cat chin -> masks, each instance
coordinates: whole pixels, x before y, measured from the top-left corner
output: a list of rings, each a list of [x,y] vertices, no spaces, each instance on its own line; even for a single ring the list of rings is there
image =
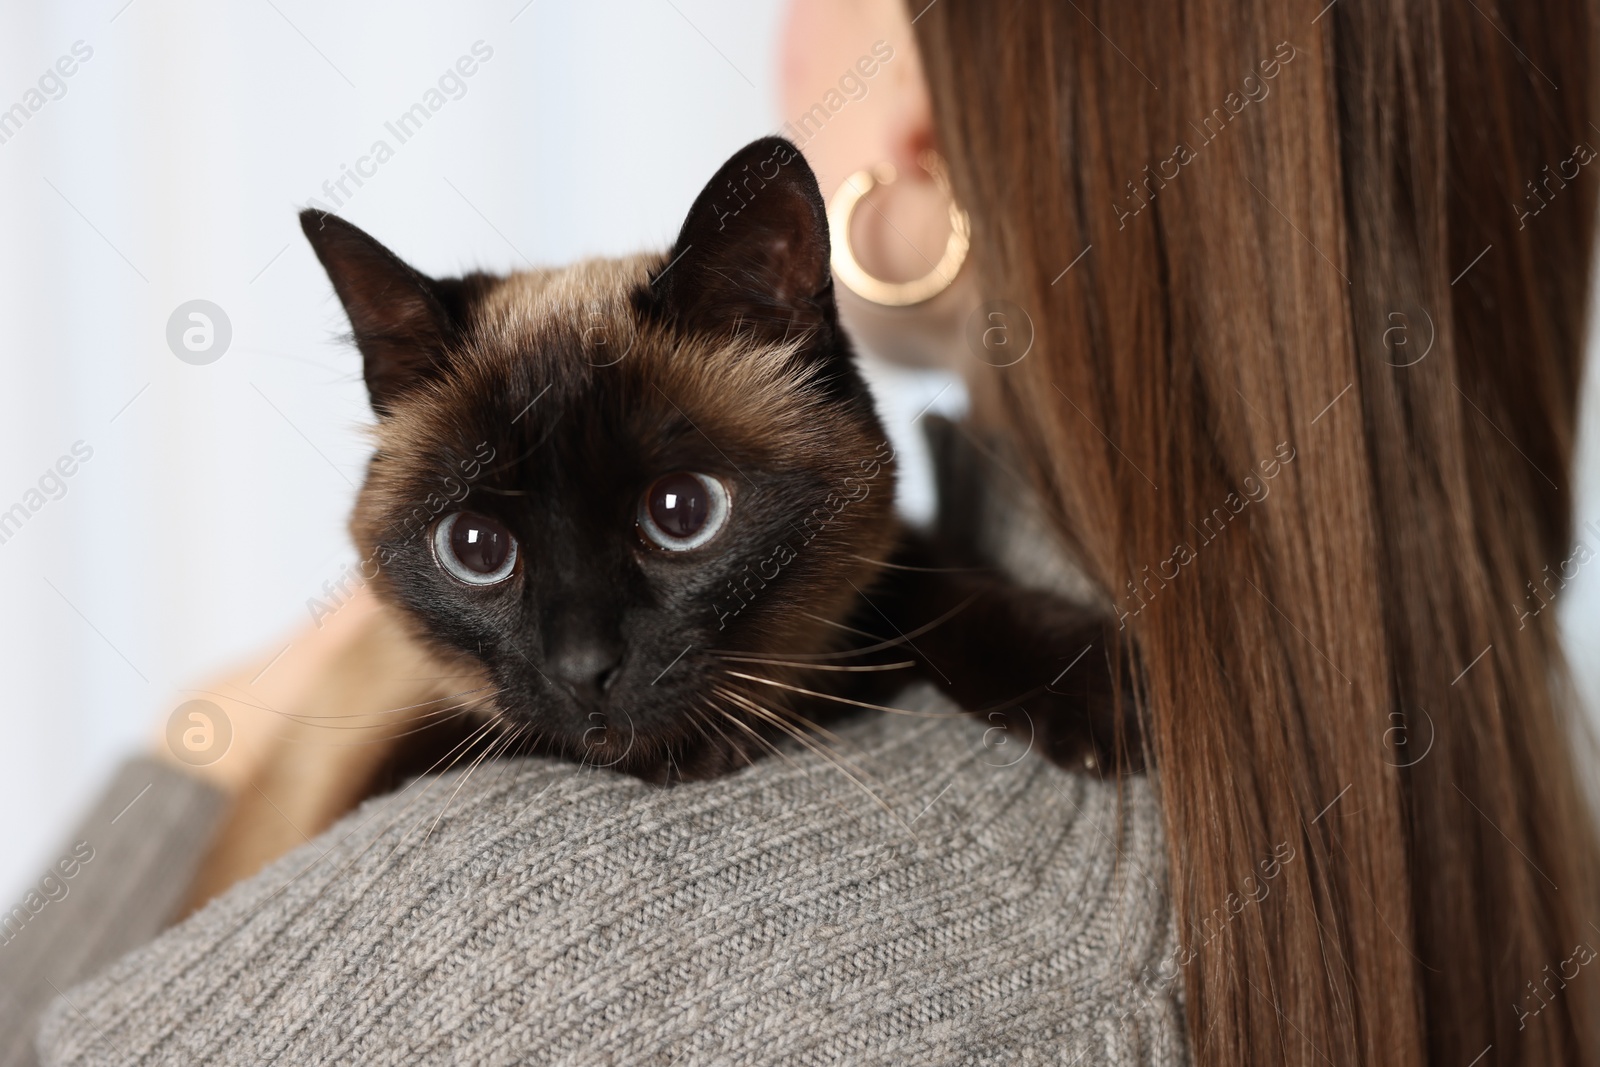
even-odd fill
[[[375,583],[385,639],[403,645],[408,674],[427,681],[415,696],[418,739],[436,733],[447,741],[434,745],[435,756],[459,742],[461,762],[469,762],[478,751],[495,750],[504,756],[520,755],[552,757],[661,784],[714,778],[752,763],[763,747],[726,721],[722,727],[734,737],[700,733],[692,725],[694,716],[668,713],[672,700],[629,706],[626,697],[595,708],[573,700],[512,696],[523,687],[498,678],[480,659],[435,639],[424,623],[401,605],[381,580]],[[447,731],[447,716],[435,710],[464,703],[460,716]],[[430,764],[411,767],[413,774],[433,769]]]

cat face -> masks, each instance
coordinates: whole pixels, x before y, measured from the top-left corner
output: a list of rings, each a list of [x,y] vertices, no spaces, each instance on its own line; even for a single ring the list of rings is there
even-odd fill
[[[838,322],[831,292],[826,223],[814,178],[794,146],[769,138],[738,152],[700,194],[671,252],[503,277],[426,278],[337,216],[306,212],[301,222],[350,316],[378,424],[376,447],[351,525],[376,591],[439,656],[485,680],[500,715],[570,757],[638,772],[662,761],[726,758],[732,716],[758,728],[760,715],[718,695],[730,655],[772,658],[834,646],[833,633],[893,542],[893,456]],[[782,702],[777,687],[761,703]]]

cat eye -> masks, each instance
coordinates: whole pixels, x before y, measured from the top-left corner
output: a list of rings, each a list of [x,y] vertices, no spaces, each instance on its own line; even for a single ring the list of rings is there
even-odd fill
[[[435,557],[441,567],[452,576],[467,584],[484,586],[498,583],[510,575],[517,558],[517,544],[508,529],[498,521],[473,512],[455,512],[445,517],[435,528],[433,542]]]
[[[725,486],[717,478],[697,473],[678,472],[658,478],[646,491],[639,504],[638,524],[645,537],[659,547],[674,551],[686,551],[700,547],[710,541],[725,524],[729,511],[729,497]]]

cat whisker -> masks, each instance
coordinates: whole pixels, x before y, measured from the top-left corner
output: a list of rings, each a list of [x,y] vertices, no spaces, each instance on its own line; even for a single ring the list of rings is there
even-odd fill
[[[499,738],[494,738],[474,760],[434,820],[423,839],[424,843],[430,838],[432,833],[447,812],[450,805],[481,765],[490,758],[491,753],[505,750],[521,730],[519,726],[516,731]]]
[[[673,743],[669,740],[661,743],[661,752],[668,768],[665,777],[665,782],[669,784],[676,779],[682,781],[682,773],[674,756]]]
[[[799,766],[789,754],[771,740],[754,730],[737,716],[724,709],[718,708],[719,712],[723,718],[746,732],[760,745],[774,756],[792,768],[798,770]],[[747,763],[755,762],[747,758]]]
[[[893,707],[860,701],[807,689],[768,678],[731,671],[723,671],[729,676],[791,691],[803,695],[867,709],[916,717],[949,719],[961,717],[964,713],[960,712],[925,712]]]
[[[741,743],[729,737],[713,719],[708,719],[707,724],[722,738],[724,743],[742,759],[746,765],[752,765],[754,761]],[[714,703],[708,701],[706,706],[731,721],[738,721],[722,708]]]
[[[432,698],[409,705],[373,712],[363,712],[352,715],[307,715],[289,712],[283,712],[269,706],[218,693],[202,690],[184,690],[233,701],[258,710],[267,711],[288,719],[310,725],[316,720],[346,720],[362,718],[376,718],[405,712],[495,688],[492,683],[453,693]]]
[[[887,561],[871,559],[857,554],[852,554],[848,557],[888,569],[902,571],[926,573],[980,573],[992,571],[994,568],[976,567],[926,567],[892,563]]]
[[[851,754],[852,758],[864,755],[859,747],[846,738],[836,733],[784,702],[779,702],[769,705],[763,705],[767,710],[780,715],[830,741],[841,750],[855,749]],[[734,688],[749,701],[755,702],[757,698],[754,693],[748,693]],[[871,777],[866,771],[861,769],[862,777]],[[864,768],[864,763],[859,765]]]
[[[435,728],[468,716],[477,710],[477,706],[461,705],[454,709],[445,709],[436,713],[427,713],[417,718],[430,720],[417,727],[397,733],[386,733],[362,740],[338,742],[318,739],[317,743],[325,747],[358,747],[395,741]],[[378,725],[355,727],[335,727],[319,725],[314,728],[321,730],[342,729],[355,731],[380,729]],[[300,742],[305,739],[291,737],[284,739],[290,743]]]
[[[699,708],[691,705],[688,709],[689,722],[704,739],[707,745],[714,749],[716,744],[706,730],[699,713]]]
[[[319,731],[364,731],[381,730],[399,723],[389,722],[354,723],[347,721],[322,721],[361,718],[366,716],[354,715],[346,717],[324,716],[302,717],[293,713],[275,712],[282,718]],[[418,713],[410,718],[416,721],[433,718],[463,709],[469,710],[483,705],[478,701],[468,700],[446,707]]]
[[[977,592],[968,597],[949,611],[932,621],[894,639],[886,640],[872,646],[827,653],[798,653],[790,654],[799,658],[810,659],[835,659],[861,655],[908,643],[913,639],[926,633],[948,621],[976,601],[983,593]],[[705,649],[714,654],[730,653],[735,654],[746,654],[739,650],[731,649]]]
[[[504,746],[495,758],[502,768],[502,775],[508,772],[508,768],[513,767],[513,761],[525,754],[528,735],[532,728],[528,723],[517,723]]]
[[[556,778],[550,781],[522,807],[510,821],[514,823],[518,822],[526,812],[557,784],[562,779]],[[526,740],[523,754],[539,753],[539,747],[548,739],[544,729],[534,727],[531,739]]]
[[[481,677],[481,673],[470,672],[459,674],[429,675],[419,675],[405,676],[400,680],[409,681],[438,681],[461,680],[472,680]]]
[[[877,672],[909,668],[916,666],[916,661],[903,661],[895,663],[878,665],[837,665],[815,664],[780,659],[712,653],[718,658],[736,662],[740,662],[789,667],[804,670],[817,670],[843,672]]]
[[[366,845],[334,872],[335,878],[352,868],[421,800],[439,779],[431,778],[421,791],[403,806],[401,810],[378,831]],[[258,911],[300,878],[319,865],[326,856],[332,852],[332,847],[304,867],[275,891],[266,895],[244,914],[222,936],[223,940],[244,926]],[[466,739],[456,744],[425,771],[397,794],[397,799],[413,788],[464,746],[468,746],[495,723],[486,723]],[[408,832],[401,837],[380,866],[386,866],[403,845]],[[355,826],[341,839],[341,843],[361,830],[372,820],[368,819]]]
[[[428,704],[454,699],[497,688],[493,682],[476,686],[449,694],[445,694],[412,704],[398,707],[374,714],[389,714],[424,706]]]
[[[794,709],[782,703],[770,705],[761,704],[753,694],[736,689],[727,692],[743,706],[774,722],[773,716],[780,716],[786,721],[807,729],[844,750],[851,744],[844,738]],[[845,753],[841,751],[838,756],[842,761],[845,757]],[[863,777],[871,777],[865,771],[861,770]],[[830,755],[835,754],[829,749]]]
[[[499,724],[498,718],[491,718],[480,725],[466,738],[459,742],[424,771],[422,775],[442,775],[452,770],[469,749]],[[441,770],[439,766],[450,760]]]
[[[785,752],[769,739],[763,736],[746,723],[719,706],[714,709],[729,722],[748,733],[752,738],[790,766],[798,769],[798,764]],[[724,691],[723,695],[732,697]],[[747,758],[747,763],[752,761]]]
[[[772,723],[831,765],[861,790],[910,833],[910,827],[886,802],[854,773],[838,754],[815,742],[802,731],[773,711],[726,689],[715,687],[717,692],[733,700],[738,705]]]
[[[771,705],[760,704],[755,694],[743,691],[735,685],[731,690],[717,687],[721,691],[739,700],[748,708],[759,704],[759,712],[765,717],[780,715],[811,730],[819,736],[842,746],[848,744],[844,739],[832,731],[781,702]]]
[[[867,638],[873,641],[884,641],[882,635],[859,629],[831,619],[808,612],[798,612],[801,616],[851,634]]]
[[[1046,683],[1035,687],[1013,698],[987,708],[973,710],[971,714],[980,718],[986,717],[992,713],[1007,711],[1046,693],[1051,692],[1050,685]]]

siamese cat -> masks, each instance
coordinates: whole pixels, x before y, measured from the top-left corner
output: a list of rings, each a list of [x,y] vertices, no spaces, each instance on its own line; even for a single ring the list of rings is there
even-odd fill
[[[670,251],[497,276],[426,277],[339,216],[306,210],[301,224],[348,315],[377,422],[377,442],[350,526],[376,595],[447,674],[472,680],[483,730],[504,738],[503,750],[555,754],[665,783],[725,775],[789,740],[805,744],[833,718],[877,707],[919,677],[1064,767],[1136,768],[1140,757],[1111,626],[1089,610],[1013,584],[993,571],[949,565],[954,558],[900,523],[893,508],[895,459],[835,307],[825,209],[814,175],[793,143],[768,137],[735,153],[696,199]]]

